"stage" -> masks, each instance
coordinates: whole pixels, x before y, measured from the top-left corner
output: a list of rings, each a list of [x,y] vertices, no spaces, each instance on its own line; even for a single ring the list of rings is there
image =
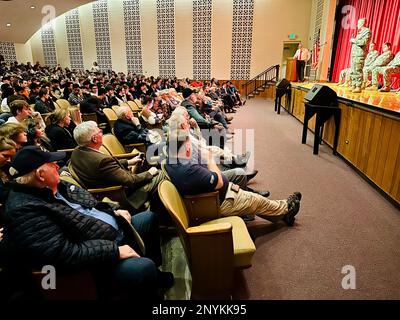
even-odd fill
[[[361,105],[375,109],[377,111],[381,111],[385,113],[389,113],[396,116],[396,115],[400,117],[400,92],[383,92],[364,90],[360,93],[352,93],[349,87],[340,87],[335,84],[337,83],[307,82],[300,83],[298,82],[291,82],[291,87],[301,89],[299,90],[307,91],[312,88],[313,85],[317,83],[323,85],[329,86],[331,88],[337,93],[339,100],[346,101],[354,102]]]
[[[331,83],[319,83],[323,85],[327,85],[338,93],[338,105],[341,114],[340,119],[337,151],[340,156],[388,198],[392,202],[400,208],[400,94],[365,91],[359,94],[351,93],[348,88],[343,88]],[[315,83],[300,83],[292,82],[291,87],[291,94],[282,97],[282,107],[301,122],[305,120],[305,96]],[[325,123],[323,134],[323,141],[328,145],[333,146],[336,125],[333,117]],[[312,117],[308,123],[308,128],[314,132],[316,117]],[[313,145],[310,145],[310,153]]]

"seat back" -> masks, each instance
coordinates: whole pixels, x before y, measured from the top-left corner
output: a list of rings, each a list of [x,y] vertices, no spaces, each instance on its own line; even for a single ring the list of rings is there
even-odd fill
[[[127,102],[132,111],[137,113],[142,109],[133,101],[129,101]]]
[[[97,117],[96,113],[83,113],[82,116],[82,121],[93,121],[97,123],[98,123]]]
[[[116,114],[113,109],[108,108],[104,108],[103,111],[108,121],[111,128],[113,128],[116,121],[118,119]]]
[[[110,154],[115,156],[121,154],[125,154],[125,150],[123,146],[113,134],[105,134],[103,137],[103,145],[109,152]]]
[[[113,107],[112,105],[112,110],[116,113],[118,108],[121,106],[115,105]]]
[[[188,213],[189,221],[189,226],[196,226],[211,220],[217,219],[221,217],[220,210],[219,195],[219,191],[213,192],[200,194],[193,196],[183,196],[183,200]]]
[[[143,109],[143,106],[140,100],[138,99],[134,99],[134,103],[138,106],[139,109]]]
[[[171,182],[167,180],[163,180],[158,186],[158,190],[160,198],[166,208],[174,221],[178,229],[182,244],[185,250],[186,256],[188,257],[188,261],[190,261],[190,253],[188,250],[187,242],[188,242],[187,228],[189,227],[189,218],[187,214],[185,206],[183,201],[175,186]]]
[[[99,149],[100,152],[106,155],[111,156],[113,155],[108,151],[110,150],[108,150],[103,146],[102,145]]]
[[[67,109],[71,107],[72,105],[70,104],[68,100],[64,99],[58,99],[56,102],[57,105],[61,108],[65,108]]]
[[[228,299],[232,291],[234,263],[233,252],[233,247],[232,225],[229,223],[221,223],[217,220],[214,224],[203,225],[194,227],[190,227],[188,214],[182,198],[173,184],[169,180],[164,180],[159,184],[158,189],[160,198],[176,225],[187,259],[192,278],[192,286],[191,299]]]

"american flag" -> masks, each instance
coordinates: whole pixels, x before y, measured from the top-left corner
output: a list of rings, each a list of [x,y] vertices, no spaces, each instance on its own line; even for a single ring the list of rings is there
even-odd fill
[[[314,70],[317,69],[319,59],[320,47],[320,30],[318,30],[318,33],[315,39],[312,52],[312,67]]]

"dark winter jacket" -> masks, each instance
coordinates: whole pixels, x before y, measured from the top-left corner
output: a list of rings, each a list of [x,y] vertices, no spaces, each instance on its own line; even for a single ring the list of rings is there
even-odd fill
[[[100,220],[80,213],[54,197],[53,192],[48,188],[39,189],[18,184],[14,184],[6,203],[4,215],[5,220],[4,241],[25,263],[38,267],[48,264],[73,269],[77,269],[104,263],[118,261],[119,251],[117,241],[118,231],[108,224]],[[60,182],[58,189],[59,193],[69,201],[90,208],[95,208],[114,216],[115,205],[107,203],[99,202],[89,193],[85,190],[66,182]],[[123,223],[121,219],[117,219],[118,223]]]
[[[67,128],[63,128],[56,124],[52,124],[48,126],[47,126],[45,130],[47,136],[50,140],[51,141],[52,149],[56,151],[56,150],[67,149],[71,149],[76,148],[77,144],[73,137],[71,133]]]
[[[148,129],[142,128],[142,125],[135,126],[133,123],[125,121],[119,118],[114,125],[114,133],[118,139],[123,145],[137,143],[148,143],[147,138]]]

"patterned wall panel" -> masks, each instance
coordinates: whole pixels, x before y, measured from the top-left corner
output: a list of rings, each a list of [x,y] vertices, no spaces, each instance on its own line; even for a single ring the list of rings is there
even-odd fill
[[[233,0],[233,15],[232,38],[231,73],[231,79],[240,80],[246,80],[250,79],[251,56],[254,9],[254,0]]]
[[[212,15],[212,0],[193,0],[193,75],[194,79],[211,79],[211,37]]]
[[[1,54],[4,58],[6,63],[9,64],[9,63],[17,61],[16,54],[15,46],[14,43],[6,42],[0,42],[0,56]]]
[[[65,18],[66,28],[68,47],[70,59],[71,69],[84,69],[83,56],[82,44],[80,30],[79,12],[78,9],[73,9],[65,14]]]
[[[54,31],[54,27],[52,23],[49,23],[41,29],[41,35],[45,66],[54,67],[57,65],[57,59],[56,48]]]
[[[128,72],[133,72],[137,74],[142,74],[143,72],[142,58],[141,35],[140,13],[139,6],[139,0],[128,0],[123,2],[124,21],[125,33],[126,51]]]
[[[112,69],[111,49],[110,38],[109,22],[108,13],[108,7],[107,0],[99,0],[92,3],[93,13],[93,17],[95,34],[97,57],[97,62],[99,66],[102,71],[106,71]]]
[[[159,64],[159,75],[162,77],[173,77],[176,75],[175,64],[175,5],[174,0],[157,0],[157,20],[158,42]]]

